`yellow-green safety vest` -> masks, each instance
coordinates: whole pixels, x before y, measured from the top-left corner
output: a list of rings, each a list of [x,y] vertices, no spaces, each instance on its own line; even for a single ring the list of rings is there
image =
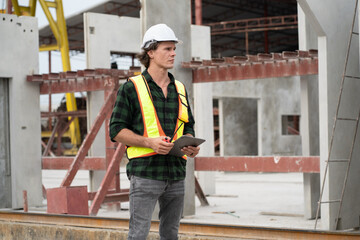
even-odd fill
[[[149,87],[146,80],[143,75],[139,75],[128,79],[135,85],[141,110],[143,122],[144,130],[143,137],[149,137],[154,138],[162,136],[166,136],[161,126],[155,107],[153,103],[152,98]],[[179,98],[179,111],[177,120],[176,124],[175,133],[173,140],[174,141],[183,135],[184,125],[180,123],[185,123],[189,122],[188,117],[188,104],[186,99],[186,95],[185,88],[184,84],[177,80],[175,80],[175,84]],[[128,146],[126,151],[129,159],[151,156],[157,154],[153,149],[149,148],[142,147]],[[186,159],[186,155],[182,158]]]

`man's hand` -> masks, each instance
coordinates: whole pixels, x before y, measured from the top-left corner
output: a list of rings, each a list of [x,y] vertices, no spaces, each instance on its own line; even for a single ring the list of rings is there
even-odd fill
[[[193,158],[199,153],[200,147],[188,146],[181,149],[181,151],[186,155],[192,158]]]
[[[155,152],[159,154],[164,155],[168,154],[174,145],[174,143],[170,143],[165,139],[171,139],[168,137],[161,136],[161,137],[154,138],[150,138],[146,139],[149,141],[150,148],[152,148]]]
[[[152,148],[156,153],[164,155],[168,154],[174,145],[174,143],[169,143],[170,137],[160,136],[162,137],[153,138],[149,138],[136,134],[132,131],[128,129],[122,129],[114,139],[117,141],[129,146],[134,146],[141,147]]]

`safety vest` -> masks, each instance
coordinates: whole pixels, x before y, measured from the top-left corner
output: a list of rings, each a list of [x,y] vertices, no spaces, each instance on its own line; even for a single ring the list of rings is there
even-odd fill
[[[143,122],[144,130],[143,136],[148,137],[155,138],[161,136],[166,136],[161,126],[155,107],[153,103],[152,98],[149,87],[146,80],[143,75],[139,75],[128,79],[135,85],[141,110]],[[174,141],[183,135],[184,125],[183,123],[189,122],[188,117],[188,104],[186,98],[185,86],[179,81],[175,80],[175,85],[177,90],[179,102],[179,109],[178,116],[176,124],[175,133],[173,140]],[[158,154],[150,148],[130,146],[127,149],[127,155],[129,159],[151,156]],[[182,158],[186,159],[186,155]]]

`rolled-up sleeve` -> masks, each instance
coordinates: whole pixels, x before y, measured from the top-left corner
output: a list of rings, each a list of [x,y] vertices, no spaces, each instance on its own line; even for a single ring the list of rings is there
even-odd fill
[[[127,94],[129,92],[129,88],[131,88],[131,82],[127,82],[121,86],[120,87],[118,91],[112,114],[110,120],[109,127],[109,131],[110,139],[114,142],[114,138],[122,129],[127,128],[131,128],[132,117],[131,110],[131,104],[129,104],[129,98]]]

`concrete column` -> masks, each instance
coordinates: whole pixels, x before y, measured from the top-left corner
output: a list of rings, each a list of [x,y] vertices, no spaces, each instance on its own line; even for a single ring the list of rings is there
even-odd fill
[[[165,23],[171,28],[172,28],[178,38],[183,41],[183,44],[177,44],[176,57],[174,67],[171,71],[177,80],[179,80],[185,84],[188,92],[192,108],[193,110],[193,90],[191,69],[185,69],[181,67],[181,62],[191,60],[191,10],[190,1],[164,0],[142,0],[141,5],[142,7],[140,12],[141,30],[143,35],[147,29],[153,25],[161,23]],[[195,213],[195,204],[194,163],[193,159],[189,158],[187,164],[186,189],[184,215],[191,215]]]
[[[0,134],[0,195],[0,208],[11,208],[11,194],[9,194],[11,191],[11,172],[10,151],[9,116],[9,101],[8,103],[9,95],[9,89],[8,85],[9,79],[0,78],[0,132],[3,134]]]
[[[302,141],[302,156],[319,156],[319,117],[318,84],[318,76],[300,76],[301,100],[301,108],[300,129]],[[315,218],[318,205],[317,203],[320,195],[320,174],[316,173],[303,173],[304,195],[304,218],[311,219]],[[317,36],[312,29],[310,24],[306,20],[305,15],[300,6],[298,8],[298,15],[299,45],[299,49],[302,50],[317,49]]]
[[[95,13],[84,13],[84,35],[85,43],[86,67],[90,69],[99,68],[110,68],[110,56],[112,51],[117,52],[124,52],[135,53],[139,52],[140,44],[140,40],[139,19],[127,17],[120,17],[112,15],[99,14]],[[100,110],[101,107],[104,102],[104,92],[102,91],[87,92],[88,99],[87,104],[87,108],[88,130],[92,125],[92,124]],[[105,137],[105,127],[109,126],[102,126],[90,150],[90,156],[105,156]],[[91,191],[97,191],[105,173],[104,171],[90,171],[90,187]]]
[[[323,0],[299,0],[298,2],[304,12],[306,17],[318,36],[319,64],[319,111],[320,155],[320,171],[321,179],[324,179],[326,161],[328,158],[335,114],[337,107],[340,85],[344,68],[346,52],[351,30],[351,26],[355,8],[355,0],[351,1]],[[356,161],[352,161],[347,181],[347,186],[342,204],[342,210],[340,213],[339,226],[334,226],[338,216],[339,203],[325,204],[321,204],[321,227],[325,229],[346,229],[359,227],[359,218],[360,206],[357,204],[360,199],[360,192],[357,191],[360,179],[358,172],[360,168],[360,162]],[[352,139],[355,129],[354,124],[350,122],[340,121],[337,126],[332,144],[332,154],[330,159],[345,159],[349,157]],[[346,170],[346,163],[331,163],[327,172],[325,185],[322,201],[340,199]],[[360,103],[360,97],[358,93],[360,89],[359,82],[351,79],[347,78],[344,87],[344,91],[339,113],[339,117],[350,118],[357,116]],[[353,37],[353,43],[351,46],[350,56],[347,68],[346,75],[359,76],[359,45],[357,37]],[[352,155],[354,160],[360,157],[360,149],[356,148]],[[326,5],[326,11],[323,10]]]
[[[40,96],[39,85],[35,83],[26,82],[26,76],[38,73],[39,64],[38,55],[38,34],[37,19],[32,17],[18,17],[14,15],[0,14],[0,41],[2,61],[0,65],[0,75],[1,81],[8,81],[8,104],[9,138],[7,139],[9,152],[7,161],[11,163],[6,168],[7,175],[11,174],[11,188],[0,188],[0,195],[4,194],[8,195],[12,205],[5,207],[18,208],[23,208],[23,190],[27,191],[29,206],[38,206],[42,204],[41,142],[40,105]]]
[[[199,83],[193,84],[194,90],[194,105],[193,112],[196,124],[195,127],[196,136],[206,139],[206,142],[202,145],[198,156],[214,156],[214,135],[213,106],[212,83]],[[191,38],[191,45],[192,57],[198,60],[211,59],[211,48],[210,27],[193,25],[191,27],[192,31]],[[206,195],[215,194],[215,172],[205,171],[197,172],[198,179],[203,191]]]

